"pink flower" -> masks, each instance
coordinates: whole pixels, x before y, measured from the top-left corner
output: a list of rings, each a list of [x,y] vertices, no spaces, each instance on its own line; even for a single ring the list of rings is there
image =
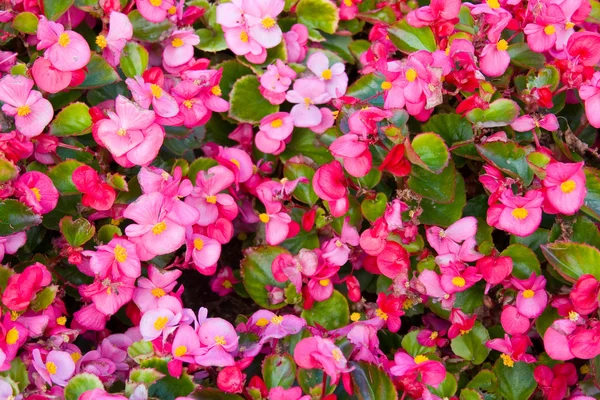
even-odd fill
[[[586,116],[591,125],[596,128],[600,128],[600,115],[595,111],[600,109],[600,72],[595,72],[591,80],[586,84],[581,85],[579,88],[579,94],[582,100],[584,100]]]
[[[198,330],[198,335],[200,339],[201,347],[195,357],[195,362],[202,366],[208,366],[223,367],[235,365],[234,357],[230,354],[237,350],[239,338],[233,326],[228,322],[220,318],[208,318],[202,324]]]
[[[413,358],[413,357],[403,351],[398,351],[394,357],[394,365],[390,368],[390,372],[392,375],[401,377],[414,374],[421,376],[421,381],[426,384],[436,387],[445,379],[446,373],[445,368],[441,362],[434,360],[430,360],[426,355],[420,354]]]
[[[220,296],[225,296],[233,291],[233,285],[239,283],[239,280],[235,276],[232,269],[229,267],[223,267],[215,276],[214,274],[210,281],[210,286],[212,291]]]
[[[174,0],[136,0],[137,8],[142,16],[149,21],[157,23],[163,21],[167,17],[167,13],[174,9]]]
[[[441,286],[445,292],[450,294],[464,291],[471,287],[481,279],[481,275],[479,275],[476,267],[468,267],[463,270],[459,269],[459,267],[465,267],[458,263],[451,263],[447,266],[441,267],[442,273],[440,281]]]
[[[128,17],[124,14],[116,11],[111,11],[109,19],[109,29],[106,35],[101,34],[96,37],[96,43],[103,51],[102,56],[111,65],[115,67],[119,64],[121,53],[127,43],[133,37],[133,27]]]
[[[52,276],[46,267],[38,262],[25,268],[22,273],[18,273],[11,275],[8,279],[7,287],[2,294],[2,302],[10,311],[22,311],[26,310],[35,295],[44,287],[49,285],[52,281]]]
[[[128,167],[135,165],[147,166],[156,157],[164,139],[165,133],[162,127],[155,123],[155,111],[144,110],[120,94],[115,101],[115,113],[108,111],[109,119],[102,119],[93,125],[94,137],[100,144],[111,152],[116,162],[123,166]]]
[[[575,357],[572,352],[569,343],[569,336],[574,332],[577,327],[576,323],[568,319],[559,319],[554,322],[546,331],[543,338],[544,347],[549,357],[555,360],[568,360]]]
[[[296,72],[282,61],[278,59],[274,65],[272,64],[267,66],[267,70],[260,78],[261,87],[271,92],[278,93],[285,93],[289,88],[293,80],[297,76]]]
[[[264,47],[262,46],[250,35],[248,29],[242,26],[224,30],[225,39],[229,48],[234,54],[246,56],[251,62],[259,64],[265,61],[267,56],[267,53]]]
[[[535,357],[526,353],[527,347],[532,345],[530,338],[524,335],[516,335],[511,338],[509,335],[505,335],[504,339],[495,339],[491,340],[486,343],[486,347],[502,352],[501,357],[505,366],[509,367],[513,367],[515,362],[522,361],[528,363],[532,363],[536,361]]]
[[[539,190],[530,190],[523,196],[515,196],[511,190],[505,190],[500,197],[501,204],[494,205],[489,208],[487,214],[487,224],[506,231],[517,236],[528,236],[536,230],[541,222],[542,214],[541,206],[544,200],[543,196]]]
[[[478,260],[476,266],[486,283],[486,293],[488,292],[490,287],[500,283],[511,274],[513,267],[513,262],[511,257],[505,256],[500,257],[493,255],[482,258]]]
[[[303,276],[309,277],[313,276],[316,272],[318,264],[318,257],[315,252],[307,249],[301,249],[298,255],[292,257],[290,254],[284,253],[277,256],[273,261],[271,267],[274,278],[280,282],[285,282],[289,280],[295,287],[297,292],[301,292]]]
[[[417,27],[430,26],[442,20],[451,20],[457,18],[460,10],[461,3],[456,0],[432,0],[429,6],[421,7],[409,13],[406,18],[408,23],[412,26]]]
[[[79,292],[82,297],[93,302],[98,311],[107,316],[113,315],[124,305],[129,302],[132,298],[134,288],[133,284],[135,280],[122,277],[119,281],[108,278],[101,280],[97,278],[92,284],[79,286]]]
[[[196,186],[191,194],[186,198],[185,203],[194,207],[199,211],[200,217],[196,224],[203,226],[207,226],[214,223],[220,215],[224,216],[233,221],[238,211],[237,205],[232,197],[228,194],[220,193],[232,185],[234,181],[234,175],[228,168],[219,165],[211,168],[207,171],[200,171],[196,178]]]
[[[65,30],[63,25],[59,23],[47,20],[43,15],[38,22],[37,37],[39,41],[37,45],[37,50],[45,50],[44,57],[57,69],[61,71],[75,71],[84,68],[88,63],[91,56],[91,52],[88,44],[84,38],[80,34],[70,30]]]
[[[204,275],[211,276],[216,272],[216,265],[221,253],[221,244],[216,240],[200,234],[193,234],[191,238],[191,243],[187,244],[191,247],[192,259],[197,271]]]
[[[355,177],[363,177],[372,169],[372,156],[367,142],[361,141],[359,136],[353,133],[349,133],[338,138],[329,146],[329,150],[334,157],[343,159],[345,170],[351,175]]]
[[[116,280],[123,276],[127,278],[134,279],[140,276],[141,272],[141,264],[136,252],[136,245],[123,238],[114,238],[106,245],[98,246],[96,251],[87,251],[83,254],[90,257],[90,269],[102,279],[108,276]]]
[[[290,335],[298,334],[307,323],[304,319],[291,315],[279,315],[267,310],[259,310],[253,314],[246,324],[252,332],[255,332],[260,338],[260,343],[263,344],[269,340],[274,339],[280,339]]]
[[[465,217],[455,222],[446,229],[443,229],[435,226],[431,227],[426,230],[426,236],[429,243],[439,255],[444,255],[450,253],[457,253],[460,248],[460,244],[469,238],[474,237],[477,231],[477,219],[474,217]]]
[[[165,118],[175,117],[179,112],[179,106],[176,100],[170,94],[157,84],[144,82],[143,78],[137,76],[135,79],[129,78],[125,81],[132,94],[135,102],[147,110],[152,105],[153,111],[159,116]]]
[[[549,15],[552,11],[558,10],[562,18],[562,12],[558,6],[554,5],[548,5],[545,13],[537,18],[536,23],[532,23],[528,24],[524,27],[523,31],[527,37],[527,42],[532,51],[542,53],[551,49],[555,44],[557,39],[556,26],[554,23],[558,22],[557,18]]]
[[[289,114],[285,112],[278,112],[265,117],[261,120],[259,132],[255,135],[255,143],[257,148],[264,153],[277,155],[285,150],[285,142],[291,135],[294,127],[293,122],[293,117]]]
[[[512,283],[518,291],[516,306],[519,313],[529,318],[537,318],[544,310],[548,301],[548,296],[545,290],[546,282],[546,278],[543,276],[536,277],[534,272],[531,277],[525,280],[521,280],[514,278],[510,279]]]
[[[271,211],[267,209],[265,213],[258,214],[260,221],[265,224],[265,237],[268,244],[275,246],[284,241],[288,237],[289,231],[289,226],[292,221],[291,217],[286,212],[271,210]]]
[[[166,339],[170,333],[174,331],[177,327],[181,318],[181,314],[174,314],[171,310],[162,308],[150,310],[144,313],[139,324],[140,332],[144,340],[151,341],[162,336]]]
[[[177,30],[172,33],[167,40],[167,44],[163,52],[163,57],[162,59],[164,64],[169,67],[178,67],[188,63],[193,58],[194,52],[194,46],[200,43],[200,40],[193,30],[187,29],[180,29],[182,30]]]
[[[442,288],[439,275],[434,271],[426,269],[419,274],[418,281],[422,288],[417,287],[424,294],[442,302],[442,307],[445,309],[450,309],[454,303],[455,295],[448,293]]]
[[[294,119],[294,125],[298,127],[313,127],[319,125],[322,119],[322,114],[315,104],[323,104],[330,101],[331,97],[324,82],[315,78],[301,78],[294,82],[293,90],[287,92],[286,99],[288,102],[297,104],[292,109],[290,113]]]
[[[348,77],[345,72],[345,68],[343,63],[335,63],[330,68],[328,58],[323,52],[316,52],[310,56],[307,62],[307,66],[325,85],[327,93],[333,98],[337,98],[345,94],[348,82]]]
[[[567,215],[572,215],[576,213],[584,203],[585,197],[587,193],[586,182],[586,178],[583,170],[584,162],[574,163],[565,163],[556,162],[549,164],[546,168],[546,177],[543,181],[546,200],[557,212]]]
[[[21,246],[22,247],[26,242],[27,238],[25,232],[19,232],[8,236],[0,237],[0,263],[6,254],[15,254]]]
[[[406,274],[410,267],[410,261],[408,252],[402,245],[392,240],[388,240],[381,253],[377,255],[377,264],[382,274],[387,277],[393,279],[403,274]]]
[[[562,364],[556,364],[551,368],[545,365],[537,365],[534,371],[534,377],[546,399],[551,400],[561,400],[566,398],[567,396],[568,387],[577,383],[578,379],[577,371],[574,365],[570,363],[566,363]]]
[[[34,82],[20,75],[15,76],[11,75],[5,75],[0,81],[0,99],[4,104],[1,110],[8,115],[14,117],[17,130],[27,137],[33,137],[39,135],[53,118],[53,108],[49,101],[43,98],[40,92],[32,90]]]
[[[267,49],[277,46],[282,41],[282,32],[280,28],[277,24],[276,17],[283,11],[285,3],[283,0],[244,0],[242,8],[249,28],[249,34],[258,44]]]
[[[517,334],[521,335],[527,333],[531,327],[531,323],[529,319],[519,313],[516,307],[512,306],[508,306],[503,309],[501,316],[501,324],[503,328],[507,333],[512,335]]]
[[[158,255],[171,253],[179,249],[185,241],[185,228],[178,223],[178,215],[167,208],[167,199],[161,193],[155,192],[156,193],[146,194],[141,196],[133,203],[129,205],[123,214],[125,218],[131,219],[136,222],[126,227],[125,232],[129,237],[140,238],[141,244],[148,252]]]
[[[197,354],[200,347],[200,341],[196,332],[190,325],[183,325],[178,328],[172,343],[172,354],[175,360],[178,360],[184,362],[193,363],[195,355]]]
[[[69,353],[62,351],[52,350],[47,354],[45,363],[42,361],[42,357],[39,349],[34,349],[32,353],[33,357],[33,365],[36,371],[38,372],[45,382],[51,385],[55,384],[64,387],[75,371],[75,364]]]
[[[235,183],[243,183],[249,180],[254,175],[254,165],[250,156],[244,151],[240,149],[227,147],[219,147],[218,155],[216,158],[220,163],[230,169],[235,174]]]
[[[299,24],[294,24],[289,31],[283,34],[288,54],[288,62],[293,63],[297,63],[301,62],[305,59],[307,51],[308,34],[308,30],[305,25]]]
[[[477,316],[473,314],[470,318],[459,309],[452,309],[450,316],[450,320],[452,324],[448,332],[448,338],[453,339],[461,335],[469,333],[472,329],[476,320]]]
[[[559,127],[558,120],[554,114],[547,114],[539,120],[535,118],[527,114],[519,117],[511,123],[511,127],[515,130],[519,132],[523,132],[530,131],[538,127],[544,128],[549,131],[554,131],[560,128]]]
[[[137,283],[138,287],[134,291],[132,299],[139,308],[142,313],[154,309],[170,309],[174,314],[178,314],[182,310],[181,301],[176,297],[170,294],[173,290],[177,283],[177,279],[181,276],[182,272],[176,269],[167,271],[159,269],[151,265],[148,267],[148,278],[144,277],[139,278]]]
[[[18,196],[20,201],[32,208],[33,211],[40,214],[45,214],[53,210],[56,206],[58,202],[59,194],[51,179],[43,173],[35,171],[31,171],[23,174],[15,184],[15,195]]]
[[[42,90],[51,93],[57,93],[68,87],[70,85],[72,78],[72,72],[66,71],[61,71],[55,68],[50,61],[42,57],[36,59],[31,70],[31,74],[37,86]]]
[[[352,368],[348,367],[347,361],[342,352],[333,342],[331,339],[327,339],[317,336],[301,339],[296,346],[294,353],[294,359],[299,367],[308,369],[319,368],[324,370],[327,375],[331,378],[333,385],[339,380],[339,374],[343,372],[349,372]]]
[[[310,395],[303,396],[302,388],[298,387],[292,387],[286,390],[284,387],[278,386],[270,389],[268,393],[268,400],[309,400],[311,399]]]
[[[481,52],[479,59],[479,65],[482,72],[491,77],[502,76],[510,63],[510,56],[507,51],[508,47],[508,43],[503,39],[502,39],[496,43],[491,43],[486,45]]]
[[[335,217],[339,217],[345,214],[349,207],[349,203],[347,195],[348,191],[341,163],[337,160],[330,163],[322,165],[316,172],[312,180],[312,185],[315,192],[319,197],[327,202],[329,206],[331,214]]]
[[[595,311],[599,306],[600,282],[592,275],[586,274],[579,277],[569,295],[575,309],[579,314],[588,315]]]

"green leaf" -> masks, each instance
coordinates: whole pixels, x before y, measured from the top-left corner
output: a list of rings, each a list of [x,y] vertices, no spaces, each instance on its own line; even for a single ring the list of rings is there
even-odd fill
[[[319,200],[312,187],[311,182],[315,173],[314,168],[304,163],[299,163],[287,162],[284,166],[284,177],[289,180],[294,180],[303,177],[308,178],[308,183],[299,183],[292,194],[295,199],[308,205],[313,206]]]
[[[59,287],[56,285],[50,285],[45,288],[37,294],[35,298],[31,303],[31,309],[36,312],[42,311],[46,309],[53,303],[57,293]]]
[[[584,172],[586,177],[586,184],[587,192],[582,210],[583,211],[597,220],[600,221],[600,180],[599,171],[595,169],[589,168],[584,168]]]
[[[527,69],[531,68],[535,69],[539,69],[544,67],[545,62],[545,58],[543,54],[534,52],[529,48],[528,44],[523,42],[524,43],[517,43],[509,45],[507,51],[510,56],[511,64],[515,66]]]
[[[23,231],[33,226],[38,225],[42,222],[42,217],[36,214],[28,207],[19,201],[11,199],[0,201],[0,236],[6,236]]]
[[[437,48],[434,34],[430,27],[424,27],[418,28],[410,26],[406,20],[402,18],[402,20],[389,27],[388,32],[390,39],[395,46],[401,51],[405,53],[412,53],[421,50],[426,50],[432,53]]]
[[[20,357],[15,357],[10,363],[10,369],[1,373],[0,375],[11,379],[17,386],[20,392],[23,392],[30,382],[29,377],[28,370],[24,363]]]
[[[222,76],[220,82],[220,86],[222,93],[222,98],[229,100],[229,95],[232,89],[235,82],[240,78],[244,76],[253,74],[253,71],[249,68],[236,60],[229,60],[215,66],[215,68],[222,68]]]
[[[130,345],[127,351],[129,356],[135,361],[140,364],[144,360],[153,357],[154,353],[154,349],[152,343],[147,341],[142,340],[134,343]]]
[[[333,160],[332,156],[325,145],[319,139],[316,134],[309,129],[301,128],[295,128],[293,132],[291,142],[286,145],[286,149],[280,156],[281,160],[285,162],[291,158],[298,155],[302,155],[311,159],[319,164],[324,164]]]
[[[381,8],[358,14],[358,18],[366,21],[372,23],[382,22],[387,25],[389,25],[396,22],[396,16],[394,10],[390,6],[386,6]]]
[[[141,76],[148,66],[149,55],[147,50],[142,46],[133,42],[128,42],[120,56],[120,66],[123,72],[127,77],[132,78],[136,76]]]
[[[71,247],[81,247],[93,237],[95,233],[95,226],[86,219],[82,218],[78,218],[74,222],[72,216],[67,216],[62,218],[59,225],[61,232]]]
[[[39,20],[37,16],[30,12],[19,12],[13,20],[12,27],[18,31],[22,33],[29,34],[36,34]]]
[[[407,334],[402,338],[401,345],[404,350],[411,356],[414,358],[418,355],[428,354],[435,351],[435,347],[423,346],[419,343],[417,337],[419,333],[419,330],[413,330]]]
[[[352,382],[354,394],[358,400],[394,400],[398,399],[398,394],[396,389],[388,374],[376,365],[362,361],[358,362],[350,362],[350,366],[354,368],[351,372]]]
[[[11,180],[16,177],[18,172],[16,167],[14,163],[0,156],[0,183],[4,183]]]
[[[502,256],[509,256],[513,261],[513,266],[512,275],[519,279],[526,279],[530,277],[533,272],[539,277],[542,273],[540,264],[534,252],[529,248],[520,244],[512,244],[499,254]]]
[[[483,363],[491,350],[484,345],[490,338],[487,329],[478,321],[476,321],[474,327],[467,334],[462,334],[451,340],[451,346],[452,350],[456,355],[477,365]]]
[[[510,141],[508,142],[492,142],[476,145],[477,150],[483,158],[510,176],[516,178],[521,178],[527,186],[533,181],[533,172],[529,166],[524,148],[514,142]]]
[[[466,198],[465,183],[461,174],[456,174],[455,181],[455,194],[454,199],[451,203],[447,204],[438,203],[428,199],[423,199],[420,204],[423,209],[423,213],[419,218],[421,223],[431,225],[435,225],[443,227],[447,227],[461,218],[463,209],[466,203]]]
[[[336,290],[335,289],[332,295],[328,300],[318,302],[316,301],[311,309],[307,310],[303,310],[301,316],[306,320],[307,324],[314,326],[321,326],[328,330],[340,328],[347,325],[349,321],[349,307],[345,296]]]
[[[76,136],[86,134],[90,132],[92,127],[92,120],[89,112],[89,108],[85,103],[77,102],[69,105],[59,112],[50,125],[50,133],[55,136],[61,137],[70,136]]]
[[[375,198],[371,199],[366,198],[362,201],[361,206],[361,211],[364,217],[369,221],[373,222],[384,214],[387,206],[387,198],[384,192],[378,192]]]
[[[72,180],[72,173],[78,168],[84,164],[75,160],[68,160],[48,169],[48,176],[53,181],[54,185],[61,194],[75,194],[79,193]]]
[[[44,13],[46,17],[50,20],[55,21],[67,11],[73,4],[74,0],[45,0],[43,4],[44,4]]]
[[[89,373],[84,373],[76,375],[70,379],[65,387],[64,392],[65,400],[78,400],[81,395],[85,392],[90,390],[103,388],[102,382],[100,380],[96,375]]]
[[[442,170],[448,166],[449,156],[448,148],[441,137],[434,133],[422,133],[414,137],[412,142],[406,141],[406,155],[410,162],[415,164],[433,173],[438,174],[442,172]]]
[[[324,34],[323,36],[327,39],[321,44],[324,48],[333,52],[343,58],[343,60],[349,63],[354,64],[355,60],[350,50],[350,46],[352,42],[352,36],[334,35]]]
[[[593,275],[596,279],[600,279],[600,251],[594,247],[586,244],[569,242],[558,241],[541,246],[544,255],[548,261],[563,278],[570,282],[574,283],[581,275],[588,274]]]
[[[322,369],[310,369],[298,368],[296,377],[299,385],[305,393],[310,393],[315,396],[312,397],[321,398],[323,384],[323,380],[325,379],[326,385],[326,393],[332,393],[336,386],[330,386],[330,378],[324,373]]]
[[[438,114],[432,116],[422,127],[423,131],[436,133],[442,137],[449,148],[457,143],[469,141],[473,139],[473,132],[472,125],[463,117],[457,114]],[[472,143],[455,148],[452,152],[460,156],[479,160],[480,158]]]
[[[218,162],[211,158],[200,157],[192,162],[190,165],[188,173],[188,177],[195,186],[197,174],[201,171],[206,171],[212,167],[217,166]]]
[[[551,65],[546,65],[535,73],[532,70],[527,76],[527,86],[529,89],[534,88],[541,88],[547,86],[549,87],[551,91],[555,91],[558,87],[560,80],[560,74],[559,70],[555,67]]]
[[[296,6],[296,13],[298,17],[298,22],[310,29],[317,29],[330,34],[334,34],[337,29],[339,21],[339,16],[338,9],[334,3],[327,0],[300,0]]]
[[[266,287],[267,285],[285,288],[286,284],[275,280],[272,274],[271,265],[276,256],[288,252],[281,247],[269,246],[247,248],[244,252],[244,257],[241,262],[242,277],[244,286],[250,297],[261,307],[273,310],[284,307],[286,303],[271,304]]]
[[[93,52],[91,58],[87,66],[88,71],[84,80],[77,88],[86,89],[97,88],[103,86],[119,81],[119,76],[112,66],[101,56]]]
[[[368,74],[361,77],[348,87],[346,95],[351,97],[355,97],[361,100],[365,100],[370,99],[369,103],[375,106],[383,106],[383,96],[373,97],[379,93],[383,93],[381,86],[384,81],[382,77],[377,76],[373,74]]]
[[[492,369],[497,378],[498,382],[498,392],[505,400],[527,400],[531,396],[537,385],[533,375],[535,365],[522,362],[515,362],[512,367],[505,366],[502,359],[499,358]]]
[[[460,396],[460,400],[484,400],[484,398],[482,394],[481,394],[477,391],[473,389],[466,388],[461,390]]]
[[[135,368],[131,370],[129,377],[129,381],[136,383],[142,383],[148,386],[152,385],[158,380],[164,377],[165,375],[154,369],[150,368]]]
[[[535,321],[535,326],[537,331],[542,339],[546,331],[556,320],[561,318],[557,311],[554,307],[548,306],[544,311]]]
[[[444,381],[439,384],[437,388],[429,386],[429,390],[434,394],[442,398],[447,398],[451,397],[456,393],[457,389],[457,383],[456,379],[453,374],[447,372]]]
[[[518,117],[520,109],[516,102],[508,99],[499,99],[489,104],[489,108],[484,110],[480,108],[475,108],[466,114],[466,118],[473,123],[483,128],[488,128],[505,126],[510,124]]]
[[[206,29],[200,29],[196,30],[196,34],[200,37],[200,43],[194,47],[206,52],[214,53],[228,49],[227,44],[225,40],[224,34],[220,25],[217,25],[214,30]]]
[[[230,94],[230,104],[229,117],[234,119],[239,122],[255,123],[259,123],[261,119],[268,115],[275,113],[279,110],[279,106],[273,105],[263,97],[259,90],[260,84],[257,77],[253,75],[249,75],[239,78],[234,84]]]
[[[286,389],[290,388],[293,383],[294,383],[296,371],[296,365],[292,356],[288,354],[272,354],[265,358],[262,365],[262,376],[267,387],[269,389],[280,386]]]
[[[484,369],[479,371],[475,377],[468,383],[466,387],[472,389],[476,389],[490,393],[494,393],[497,389],[497,379],[493,372],[487,369]]]
[[[105,244],[111,241],[115,235],[120,236],[122,235],[122,232],[120,228],[116,226],[112,225],[103,225],[98,231],[98,233],[97,238],[100,243]]]
[[[133,38],[136,39],[147,42],[157,42],[161,40],[161,36],[166,35],[166,31],[172,27],[172,23],[167,19],[166,19],[159,23],[154,23],[149,21],[142,17],[138,10],[134,10],[127,15],[133,27]]]
[[[244,400],[244,398],[234,394],[225,393],[217,389],[211,388],[205,388],[194,392],[192,398],[196,400]]]
[[[453,202],[455,197],[455,181],[456,173],[453,162],[438,174],[435,174],[415,165],[412,166],[410,175],[406,185],[415,193],[425,198],[444,204],[449,204]]]
[[[193,392],[196,386],[193,382],[191,377],[187,373],[183,372],[179,378],[174,378],[169,374],[166,360],[159,358],[153,358],[142,361],[141,366],[143,368],[154,368],[165,376],[164,377],[151,386],[148,391],[148,395],[151,397],[167,400],[173,400],[178,397],[183,397],[188,395]]]
[[[473,313],[475,309],[483,304],[484,289],[484,285],[481,283],[479,283],[464,291],[456,293],[456,299],[454,304],[455,308],[460,308],[463,312],[468,313]]]

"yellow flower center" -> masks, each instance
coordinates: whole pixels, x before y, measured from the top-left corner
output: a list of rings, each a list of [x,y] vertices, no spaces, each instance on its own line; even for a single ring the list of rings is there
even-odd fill
[[[279,118],[274,120],[270,123],[271,127],[275,128],[279,128],[283,125],[283,121]]]
[[[169,8],[167,12],[168,12],[169,15],[175,15],[177,10],[175,6],[173,6]]]
[[[128,133],[127,132],[124,128],[120,128],[117,132],[117,135],[120,136],[124,136]]]
[[[560,185],[560,188],[562,192],[567,194],[572,192],[576,187],[576,183],[572,180],[567,180]]]
[[[14,327],[7,332],[6,337],[6,343],[9,345],[14,345],[17,341],[19,338],[19,334],[18,330]]]
[[[569,311],[568,316],[569,319],[574,322],[579,318],[579,314],[577,312],[573,311]]]
[[[154,97],[158,99],[160,99],[163,94],[163,90],[159,85],[155,84],[151,84],[150,87],[151,92]]]
[[[11,317],[11,321],[16,321],[19,316],[19,313],[16,311],[11,311],[10,313]]]
[[[351,321],[356,322],[360,320],[361,318],[361,314],[357,312],[353,312],[350,316]]]
[[[164,329],[164,328],[168,322],[168,318],[164,316],[161,316],[157,318],[154,324],[154,328],[157,330],[161,330]]]
[[[214,339],[215,343],[220,345],[223,346],[227,344],[227,343],[224,337],[222,336],[215,336]]]
[[[67,33],[63,33],[59,36],[58,43],[61,47],[65,47],[69,45],[70,41],[71,41],[69,36]]]
[[[514,366],[514,362],[510,356],[504,353],[499,356],[502,358],[503,362],[504,365],[511,368]]]
[[[332,355],[334,359],[336,362],[341,360],[343,358],[343,354],[340,349],[336,348],[335,347],[332,351]]]
[[[575,25],[575,24],[571,22],[567,22],[565,25],[565,29],[573,29]]]
[[[585,375],[589,373],[590,369],[588,364],[586,364],[582,366],[581,365],[580,370],[581,374]]]
[[[511,213],[511,214],[515,219],[522,220],[528,217],[529,212],[524,208],[520,207],[519,208],[515,208]]]
[[[457,287],[464,287],[466,283],[465,279],[462,277],[459,276],[452,278],[452,284]]]
[[[496,45],[497,50],[500,51],[506,51],[508,48],[508,44],[506,40],[502,39],[503,40],[498,41]]]
[[[159,7],[162,5],[162,0],[150,0],[150,3],[152,6]]]
[[[248,42],[249,38],[247,33],[244,31],[243,30],[240,34],[240,40],[245,43]]]
[[[187,347],[183,345],[179,346],[175,349],[174,354],[176,357],[180,357],[186,354],[187,350]]]
[[[332,116],[333,114],[334,119],[338,119],[337,118],[339,114],[339,110],[334,110],[336,111],[332,111]]]
[[[51,361],[50,361],[45,364],[47,370],[50,375],[52,375],[56,374],[57,370],[57,367],[55,363]]]
[[[304,98],[304,103],[306,107],[308,107],[312,104],[312,100],[308,97]]]
[[[329,285],[330,284],[330,280],[328,279],[323,279],[319,281],[319,284],[323,287],[325,287]]]
[[[241,165],[239,161],[236,159],[232,158],[231,160],[230,158],[230,162],[231,162],[236,165],[238,169],[241,169]]]
[[[64,316],[62,316],[57,318],[56,319],[56,323],[59,325],[64,326],[66,324],[67,320],[68,319]]]
[[[204,247],[204,243],[202,239],[198,238],[193,241],[194,247],[196,250],[200,251]]]
[[[19,117],[23,117],[29,115],[31,112],[31,110],[29,106],[28,105],[24,105],[22,106],[17,108],[17,114]]]
[[[227,289],[233,288],[232,287],[233,285],[232,284],[229,280],[225,280],[224,282],[223,280],[222,286]]]
[[[268,223],[270,219],[270,218],[266,213],[262,213],[258,215],[260,216],[259,217],[260,221],[264,223]]]
[[[418,355],[414,358],[414,362],[417,364],[420,364],[429,360],[429,358],[427,356],[423,355]]]
[[[280,325],[282,322],[284,318],[281,316],[277,316],[272,317],[271,322],[272,323],[276,325]]]
[[[500,4],[498,0],[486,0],[487,5],[492,9],[495,9],[500,8]]]
[[[256,326],[261,327],[263,327],[269,324],[269,320],[265,318],[261,318],[256,322]]]
[[[435,340],[438,336],[438,332],[437,331],[433,331],[430,335],[429,337],[431,340]]]
[[[183,46],[184,44],[183,40],[180,38],[174,38],[171,43],[172,46],[176,48]]]
[[[213,195],[211,196],[207,196],[206,198],[206,202],[212,204],[216,204],[217,200],[217,197]]]
[[[403,303],[403,309],[407,309],[405,310],[412,308],[414,304],[412,299],[406,299]]]
[[[183,103],[183,104],[186,108],[191,109],[194,103],[194,100],[192,99],[188,100],[184,100]]]
[[[547,35],[551,35],[555,33],[556,31],[555,27],[552,25],[547,25],[544,29],[544,33]]]
[[[380,309],[377,309],[376,312],[376,316],[385,321],[387,321],[388,317],[388,314],[384,312]]]
[[[160,298],[166,295],[166,291],[165,293],[164,289],[158,287],[151,290],[151,294],[156,298]]]
[[[405,74],[406,79],[410,82],[413,82],[417,77],[417,73],[414,69],[410,68],[412,69],[407,70]]]
[[[527,299],[534,297],[535,293],[533,290],[529,289],[528,289],[523,292],[523,297]]]
[[[70,354],[70,355],[72,359],[75,363],[80,360],[82,356],[81,354],[77,352],[74,352]]]
[[[322,78],[326,80],[330,80],[332,77],[332,73],[331,69],[327,69],[322,72]]]
[[[119,226],[122,221],[122,219],[111,219],[111,225],[118,226]]]
[[[34,194],[35,197],[38,202],[40,201],[42,196],[41,195],[39,188],[35,187],[34,187],[30,189]]]
[[[388,81],[384,81],[381,85],[381,89],[384,90],[390,90],[392,87],[392,83]]]
[[[128,255],[126,250],[124,247],[120,245],[116,245],[114,249],[114,253],[116,261],[121,262],[121,263],[126,261]]]
[[[220,96],[222,95],[222,91],[220,87],[221,86],[216,85],[211,88],[211,93],[216,96]]]
[[[351,7],[353,4],[352,0],[343,0],[344,5],[348,6],[346,7]]]
[[[104,35],[98,35],[96,38],[95,42],[100,49],[105,49],[107,46],[107,41]]]
[[[167,224],[163,221],[158,223],[152,228],[152,232],[155,236],[156,235],[163,233],[166,230],[167,226]]]
[[[270,17],[265,17],[261,22],[262,26],[266,29],[269,29],[275,26],[276,23],[274,19]]]
[[[463,335],[469,334],[468,333],[472,330],[468,329],[470,330],[460,330],[460,334]]]
[[[449,56],[450,52],[451,48],[450,50],[450,47],[446,47],[445,52],[446,56]]]

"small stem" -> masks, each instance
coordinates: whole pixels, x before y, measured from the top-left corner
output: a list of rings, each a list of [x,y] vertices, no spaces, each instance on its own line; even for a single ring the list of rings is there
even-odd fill
[[[57,146],[76,151],[80,151],[89,153],[95,156],[96,158],[97,154],[88,148],[82,148],[75,146],[70,145],[60,142],[59,142]]]
[[[584,130],[589,126],[589,122],[585,116],[583,117],[586,120],[584,121],[583,121],[574,133],[575,136],[579,137],[583,131]]]

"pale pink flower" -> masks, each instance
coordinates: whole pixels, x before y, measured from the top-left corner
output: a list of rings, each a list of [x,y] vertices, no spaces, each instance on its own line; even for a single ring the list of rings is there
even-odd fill
[[[316,52],[310,56],[307,62],[307,67],[321,80],[325,83],[326,91],[332,98],[336,98],[345,94],[348,82],[348,77],[345,72],[344,64],[339,62],[329,66],[329,60],[325,54],[321,52]]]
[[[193,58],[194,52],[194,46],[200,43],[200,40],[193,30],[187,29],[181,29],[173,32],[167,40],[167,44],[163,52],[163,63],[170,67],[178,67],[188,63]]]
[[[109,64],[115,67],[119,65],[121,53],[127,43],[133,37],[133,27],[127,15],[116,11],[111,11],[109,19],[109,29],[106,35],[101,34],[96,37],[96,44],[103,50],[102,54]]]
[[[50,61],[55,68],[62,71],[76,71],[86,66],[90,59],[91,55],[90,47],[85,39],[78,33],[71,30],[65,30],[63,25],[59,23],[47,20],[43,15],[38,22],[37,37],[39,41],[37,45],[37,50],[45,50],[43,57]]]

